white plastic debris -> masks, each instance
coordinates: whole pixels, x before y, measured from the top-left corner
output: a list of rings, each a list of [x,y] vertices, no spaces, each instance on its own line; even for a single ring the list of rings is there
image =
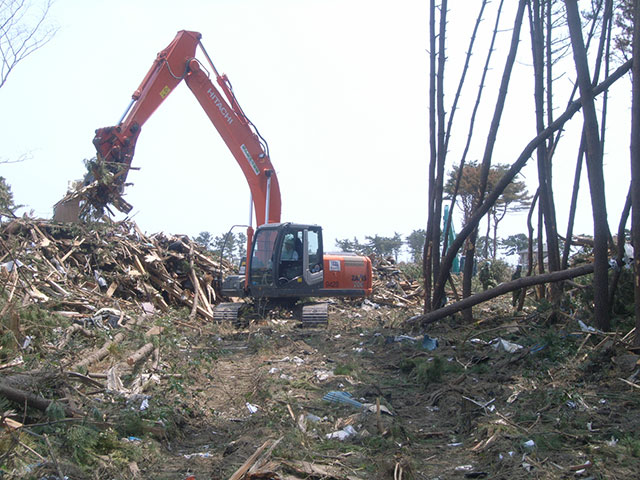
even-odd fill
[[[457,472],[469,472],[473,470],[473,465],[461,465],[454,468],[456,469],[453,469]]]
[[[580,320],[578,320],[578,323],[582,332],[587,333],[601,333],[601,332],[593,327],[587,325],[583,322]]]
[[[523,346],[508,341],[501,338],[496,338],[491,342],[491,346],[495,349],[499,351],[504,351],[510,353],[514,353],[523,348]]]
[[[31,336],[26,336],[23,343],[22,348],[22,350],[24,350],[28,348],[30,346],[33,339],[33,337]]]
[[[365,311],[375,310],[380,308],[380,305],[370,301],[371,300],[365,299],[362,304],[361,308]]]
[[[259,407],[248,402],[245,403],[247,404],[245,404],[251,415],[257,412]]]
[[[533,466],[530,464],[526,462],[524,462],[520,465],[528,472],[529,472],[533,470]]]
[[[5,269],[9,272],[13,272],[14,268],[19,268],[24,266],[24,264],[19,260],[15,260],[15,263],[13,260],[2,264],[0,266],[1,267]]]
[[[210,452],[197,452],[199,453],[186,454],[182,455],[185,457],[183,458],[189,459],[193,457],[195,457],[208,458],[212,456]]]
[[[350,425],[348,425],[341,430],[327,434],[326,437],[328,439],[336,439],[342,441],[346,440],[348,438],[357,434],[356,430]]]
[[[322,382],[334,376],[334,374],[332,371],[324,370],[317,370],[314,372],[317,380]]]

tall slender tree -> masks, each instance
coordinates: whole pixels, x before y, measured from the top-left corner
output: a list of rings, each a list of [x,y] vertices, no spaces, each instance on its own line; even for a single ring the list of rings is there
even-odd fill
[[[565,0],[568,23],[582,106],[586,144],[586,156],[594,226],[594,312],[597,325],[601,330],[609,330],[610,320],[608,302],[608,243],[609,235],[602,163],[602,148],[591,80],[577,0]]]

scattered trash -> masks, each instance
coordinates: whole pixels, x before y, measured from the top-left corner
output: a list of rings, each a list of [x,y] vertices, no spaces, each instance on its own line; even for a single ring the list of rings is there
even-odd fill
[[[438,346],[438,340],[437,338],[433,338],[426,334],[424,334],[422,344],[422,348],[431,351],[435,350]]]
[[[280,369],[275,367],[272,367],[269,371],[268,373],[270,374],[274,374],[280,372]]]
[[[583,321],[579,320],[578,319],[578,323],[582,332],[587,333],[602,333],[601,331],[596,329],[593,327],[586,325]]]
[[[386,344],[397,343],[405,343],[403,342],[412,343],[416,343],[420,341],[420,337],[413,337],[405,334],[401,334],[403,335],[389,336],[385,337],[385,342]]]
[[[184,458],[189,459],[193,457],[195,457],[208,458],[212,456],[210,452],[198,452],[200,453],[184,454],[183,456]]]
[[[362,403],[354,399],[350,393],[342,391],[331,391],[323,396],[323,400],[334,403],[340,403],[347,404],[353,406],[357,408],[363,408],[364,406]]]
[[[546,344],[542,344],[540,345],[536,345],[532,347],[530,347],[529,352],[530,350],[530,354],[534,354],[546,348],[547,346]]]
[[[455,472],[470,472],[472,469],[473,471],[473,465],[461,465],[454,468]]]
[[[142,302],[141,305],[142,308],[144,313],[148,315],[153,315],[155,312],[155,308],[153,304],[149,302]]]
[[[369,311],[373,309],[379,309],[380,305],[370,301],[369,299],[365,299],[362,303],[362,307],[361,308],[366,311]]]
[[[455,443],[450,443],[446,445],[449,447],[458,447],[463,445],[463,443],[461,442],[453,442]]]
[[[308,420],[312,422],[317,423],[323,420],[323,419],[313,414],[309,413],[304,417]]]
[[[19,260],[12,261],[14,260],[8,262],[1,264],[0,263],[0,268],[5,268],[8,272],[12,272],[13,270],[24,266],[24,264]]]
[[[107,287],[108,284],[107,283],[103,276],[101,276],[101,272],[98,270],[94,270],[94,277],[99,286],[105,288],[103,287]]]
[[[512,459],[515,453],[514,451],[510,451],[506,454]],[[501,461],[505,459],[504,455],[501,452],[498,456],[498,459]]]
[[[373,413],[376,413],[378,408],[377,404],[368,403],[364,403],[363,406],[365,408],[369,411]],[[386,407],[386,406],[381,404],[380,407],[380,412],[391,416],[395,415]]]
[[[133,436],[129,436],[129,437],[123,439],[124,441],[129,442],[135,443],[143,441],[141,439],[141,438]]]
[[[140,411],[142,411],[146,410],[149,406],[149,402],[148,397],[147,397],[142,400],[140,407],[139,406]]]
[[[245,403],[245,404],[251,415],[257,412],[259,407],[248,402]]]
[[[526,462],[524,462],[520,465],[528,472],[530,472],[533,470],[534,466]]]
[[[373,403],[363,403],[354,399],[350,393],[342,391],[330,391],[323,398],[323,400],[334,403],[341,403],[353,406],[354,407],[367,410],[375,414],[378,410],[378,405]],[[381,413],[383,413],[391,416],[395,415],[384,405],[380,405],[379,408]]]
[[[527,441],[523,443],[523,447],[527,450],[530,451],[534,449],[536,445],[534,441],[532,440],[527,440]]]
[[[491,346],[495,349],[499,351],[504,351],[508,353],[514,353],[518,351],[523,348],[523,346],[510,342],[501,338],[496,338],[490,342]]]
[[[22,350],[25,350],[30,346],[33,339],[33,337],[28,335],[29,336],[26,336],[22,345]]]
[[[85,326],[94,326],[106,330],[119,328],[121,319],[125,319],[123,313],[119,310],[111,308],[101,308],[88,319],[82,322],[77,322]]]
[[[334,376],[334,374],[332,371],[322,370],[316,370],[315,372],[315,376],[318,381],[324,381]]]
[[[343,441],[352,436],[357,434],[356,430],[350,425],[346,425],[342,430],[339,430],[325,435],[327,439],[337,439]]]

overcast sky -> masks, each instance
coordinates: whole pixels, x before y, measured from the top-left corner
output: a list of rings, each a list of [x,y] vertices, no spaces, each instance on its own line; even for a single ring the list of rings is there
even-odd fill
[[[19,64],[0,93],[1,160],[27,159],[19,163],[2,165],[0,172],[12,186],[15,202],[26,205],[37,217],[51,217],[53,204],[65,194],[68,182],[84,175],[83,160],[96,155],[92,143],[95,129],[116,124],[158,52],[168,46],[180,29],[202,32],[202,41],[218,70],[228,75],[241,106],[268,143],[282,192],[282,220],[323,225],[327,245],[335,239],[399,233],[404,236],[426,225],[428,138],[428,0],[185,0],[181,2],[158,0],[57,0],[49,19],[60,28],[51,42]],[[249,192],[242,172],[186,85],[180,85],[144,126],[137,145],[130,182],[125,199],[135,207],[131,214],[143,231],[195,235],[204,230],[220,235],[234,224],[248,223]],[[512,163],[535,133],[528,36],[526,28],[493,162]],[[609,126],[605,160],[610,225],[615,232],[629,181],[628,95],[629,83],[625,78],[612,92],[611,110],[616,112]],[[513,21],[515,2],[507,2],[497,49],[469,160],[481,158]],[[452,2],[449,19],[448,88],[455,89],[479,1]],[[469,109],[473,106],[487,44],[476,51],[451,142],[450,163],[457,163],[467,135]],[[554,180],[560,232],[564,231],[577,147],[568,137],[565,149],[554,158]],[[589,233],[593,227],[585,182],[576,232]],[[509,219],[501,236],[527,231],[523,214]],[[493,24],[497,2],[490,3],[481,34],[485,39]],[[524,170],[532,194],[536,187],[535,169]],[[557,93],[558,113],[568,100]],[[568,89],[573,78],[569,73],[561,80]],[[581,116],[576,114],[573,130],[580,129]],[[450,93],[445,101],[449,110],[453,98]]]

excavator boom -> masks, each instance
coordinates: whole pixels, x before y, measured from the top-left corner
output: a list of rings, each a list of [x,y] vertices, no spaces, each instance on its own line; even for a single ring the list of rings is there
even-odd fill
[[[281,208],[281,197],[277,176],[269,158],[267,145],[241,109],[226,76],[218,73],[200,42],[201,33],[183,30],[179,32],[171,43],[157,55],[156,59],[140,85],[133,94],[131,104],[117,125],[98,129],[93,142],[99,156],[106,164],[116,169],[115,179],[120,185],[124,185],[133,157],[136,143],[142,127],[160,105],[183,80],[191,90],[235,158],[248,182],[252,197],[257,225],[280,222]],[[202,49],[216,77],[218,88],[212,82],[206,69],[195,56],[198,45]]]
[[[186,83],[228,147],[244,174],[251,192],[257,227],[254,233],[251,220],[247,232],[246,270],[244,274],[228,276],[222,283],[222,294],[232,297],[252,296],[256,298],[283,299],[335,296],[362,297],[372,293],[372,269],[370,258],[351,255],[323,255],[322,228],[316,225],[281,223],[281,195],[277,177],[270,159],[267,145],[244,113],[237,100],[227,76],[219,74],[200,41],[201,34],[191,31],[180,31],[169,45],[158,54],[151,68],[134,94],[128,108],[117,125],[96,130],[93,142],[97,151],[98,165],[104,165],[112,174],[116,188],[123,188],[131,165],[137,140],[144,124],[161,104],[182,81]],[[308,324],[324,324],[327,320],[327,304],[306,306],[303,310],[302,321]],[[237,317],[239,305],[230,303],[217,305],[216,314],[222,319]],[[202,51],[218,85],[214,85],[207,69],[195,56],[198,46]]]

